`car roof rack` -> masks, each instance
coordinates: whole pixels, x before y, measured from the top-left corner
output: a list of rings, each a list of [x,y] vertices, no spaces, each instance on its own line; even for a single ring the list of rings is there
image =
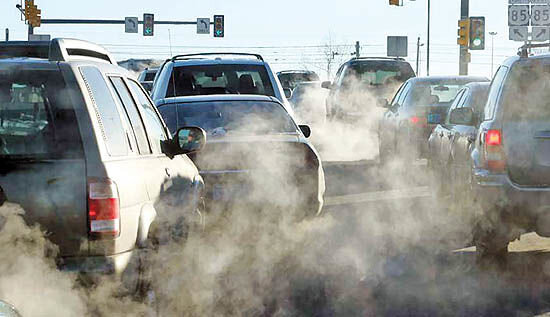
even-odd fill
[[[350,60],[372,60],[376,59],[383,60],[392,60],[405,61],[405,59],[400,57],[355,57]]]
[[[189,54],[177,55],[171,58],[171,61],[180,60],[185,60],[194,59],[193,57],[195,57],[195,59],[200,58],[202,56],[209,56],[224,55],[245,56],[254,57],[261,61],[265,61],[264,60],[262,56],[258,54],[248,53],[237,53],[225,52],[222,52],[218,53],[201,53]]]
[[[23,57],[45,59],[52,61],[59,61],[94,60],[100,60],[117,66],[116,61],[106,49],[99,45],[90,42],[74,39],[56,38],[49,41],[16,41],[0,42],[0,58],[8,58]]]
[[[545,48],[550,47],[550,43],[535,43],[537,44],[530,43],[526,43],[518,49],[518,51],[517,55],[523,58],[526,58],[533,54],[531,54],[531,49],[534,48]]]
[[[314,71],[308,70],[286,70],[278,72],[278,74],[295,73],[295,72],[306,73],[315,73]]]

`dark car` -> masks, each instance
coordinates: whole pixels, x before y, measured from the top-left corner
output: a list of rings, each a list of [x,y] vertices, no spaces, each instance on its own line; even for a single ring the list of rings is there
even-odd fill
[[[167,98],[158,101],[157,105],[170,130],[174,132],[181,126],[199,126],[208,132],[208,140],[205,148],[200,154],[192,157],[206,183],[208,205],[229,205],[237,203],[244,203],[248,205],[265,205],[269,202],[299,211],[301,215],[317,215],[321,211],[325,189],[325,182],[322,164],[317,152],[307,139],[310,133],[309,127],[297,125],[281,103],[275,97],[246,95],[212,95],[210,96],[198,96]]]
[[[507,59],[494,75],[481,122],[475,139],[467,175],[461,178],[469,179],[468,189],[471,200],[477,202],[483,213],[474,230],[475,244],[480,255],[501,255],[507,252],[508,243],[517,238],[524,232],[534,231],[541,236],[550,237],[550,110],[548,103],[550,98],[550,55],[543,55],[528,57],[526,53],[521,56]]]
[[[443,196],[452,195],[458,198],[457,194],[461,193],[463,189],[454,185],[465,182],[457,182],[457,175],[466,175],[465,169],[469,169],[469,165],[470,155],[477,130],[487,98],[490,83],[484,82],[482,83],[470,83],[460,90],[450,108],[445,120],[436,126],[429,138],[428,143],[429,151],[428,160],[428,164],[434,174],[436,189]]]
[[[376,104],[376,100],[380,98],[391,98],[399,86],[410,78],[415,77],[415,73],[409,63],[402,59],[398,58],[366,57],[354,58],[340,66],[335,78],[334,82],[323,82],[322,87],[330,90],[329,95],[326,100],[327,115],[329,119],[340,119],[354,121],[362,118],[368,114]]]
[[[379,145],[380,161],[385,162],[390,156],[403,154],[406,160],[426,157],[427,153],[428,138],[436,124],[428,122],[436,122],[444,121],[448,110],[459,90],[469,83],[474,82],[485,82],[489,80],[483,77],[463,76],[456,76],[438,77],[432,77],[412,78],[401,86],[391,102],[382,99],[384,107],[388,108],[380,122],[379,129]]]
[[[322,88],[319,80],[314,82],[303,82],[298,84],[295,88],[289,101],[294,110],[297,117],[301,119],[304,123],[311,124],[323,124],[326,119],[326,109],[324,104],[327,94],[327,90]]]
[[[293,90],[295,89],[297,85],[303,82],[307,82],[318,81],[320,80],[319,76],[313,71],[303,70],[289,70],[285,71],[277,72],[277,76],[283,88],[287,88]]]

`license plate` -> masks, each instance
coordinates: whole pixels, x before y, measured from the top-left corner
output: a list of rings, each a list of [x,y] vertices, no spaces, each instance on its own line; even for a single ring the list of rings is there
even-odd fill
[[[441,121],[441,115],[439,114],[429,114],[428,117],[428,123],[431,124],[439,124]]]

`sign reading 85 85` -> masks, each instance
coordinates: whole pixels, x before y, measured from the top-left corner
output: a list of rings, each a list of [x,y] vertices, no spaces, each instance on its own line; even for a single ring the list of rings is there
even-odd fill
[[[531,8],[531,24],[535,26],[550,26],[550,6],[546,5],[533,5]]]

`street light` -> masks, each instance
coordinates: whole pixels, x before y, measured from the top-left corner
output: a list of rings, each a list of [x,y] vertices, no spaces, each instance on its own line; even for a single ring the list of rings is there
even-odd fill
[[[498,34],[497,32],[489,32],[489,33],[491,36],[492,41],[491,50],[491,75],[492,77],[494,73],[493,73],[494,55],[494,36]]]

